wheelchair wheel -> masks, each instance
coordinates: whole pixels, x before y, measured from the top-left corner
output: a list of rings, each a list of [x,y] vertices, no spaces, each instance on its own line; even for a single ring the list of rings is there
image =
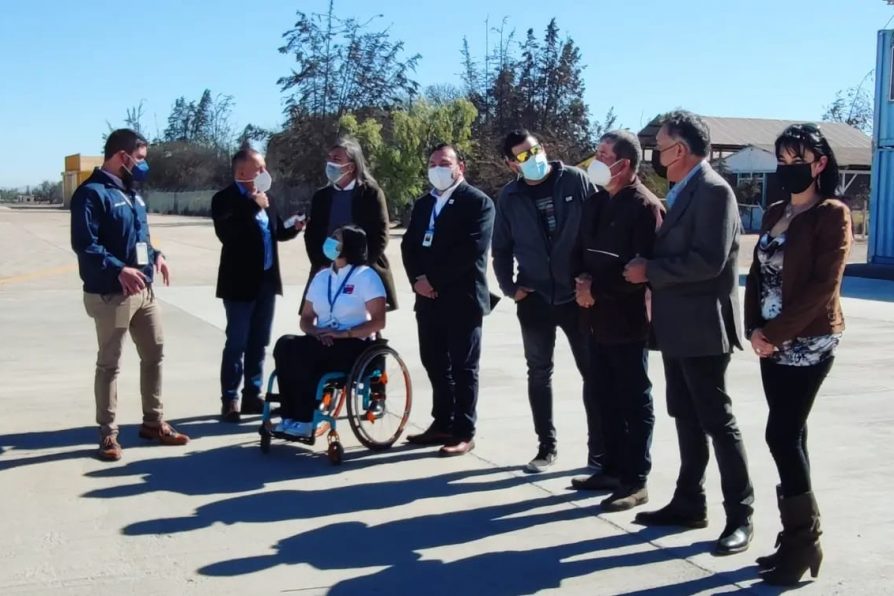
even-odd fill
[[[405,364],[396,351],[386,345],[379,344],[368,348],[357,360],[348,378],[345,388],[347,398],[348,420],[357,439],[366,447],[375,450],[387,449],[400,437],[408,420],[412,404],[412,390],[409,372]]]

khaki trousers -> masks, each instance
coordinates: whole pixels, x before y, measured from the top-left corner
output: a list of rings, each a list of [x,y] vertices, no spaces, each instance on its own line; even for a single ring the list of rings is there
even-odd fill
[[[117,407],[117,380],[125,335],[129,331],[140,358],[140,387],[144,423],[150,426],[158,426],[163,418],[163,406],[160,398],[161,390],[163,350],[163,335],[160,306],[151,287],[126,298],[123,294],[84,294],[84,303],[87,314],[94,320],[97,334],[98,347],[94,385],[96,408],[96,418],[102,437],[117,435],[116,413]]]

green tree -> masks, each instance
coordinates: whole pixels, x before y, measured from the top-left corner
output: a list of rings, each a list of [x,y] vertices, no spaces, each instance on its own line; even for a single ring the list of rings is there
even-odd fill
[[[861,85],[847,89],[838,91],[832,103],[828,105],[822,117],[823,121],[840,122],[848,124],[863,131],[868,135],[872,134],[874,108],[872,99],[867,91]]]
[[[461,152],[468,153],[474,149],[472,137],[472,125],[478,112],[469,100],[460,99],[439,105],[424,100],[417,100],[406,109],[390,113],[391,125],[387,131],[378,121],[369,117],[361,121],[352,115],[345,115],[340,122],[342,131],[358,139],[370,158],[374,174],[385,192],[392,215],[399,218],[404,217],[411,202],[423,194],[427,188],[426,176],[429,152],[437,143],[444,142],[454,144]]]
[[[290,74],[277,80],[283,93],[288,93],[285,104],[287,118],[291,121],[300,117],[332,116],[336,119],[346,113],[371,108],[389,109],[403,104],[417,93],[418,85],[410,76],[420,59],[418,54],[403,59],[404,43],[392,41],[388,30],[374,31],[368,27],[372,20],[362,23],[354,18],[341,18],[335,15],[334,2],[330,1],[326,14],[297,12],[298,19],[293,28],[282,34],[286,44],[279,48],[280,53],[294,56],[295,64]]]

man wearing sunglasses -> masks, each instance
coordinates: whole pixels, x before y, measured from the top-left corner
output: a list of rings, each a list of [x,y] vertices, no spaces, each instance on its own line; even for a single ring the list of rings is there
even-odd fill
[[[556,433],[553,421],[552,378],[556,330],[561,329],[568,339],[575,362],[583,378],[585,408],[587,413],[589,466],[599,469],[603,448],[599,418],[589,381],[586,335],[579,325],[572,260],[585,200],[596,191],[584,172],[559,161],[550,162],[539,140],[527,130],[518,129],[506,136],[502,148],[505,163],[518,178],[504,187],[497,203],[492,246],[494,270],[502,292],[516,301],[527,368],[528,394],[539,444],[538,452],[526,469],[531,472],[542,472],[554,463],[557,457]]]

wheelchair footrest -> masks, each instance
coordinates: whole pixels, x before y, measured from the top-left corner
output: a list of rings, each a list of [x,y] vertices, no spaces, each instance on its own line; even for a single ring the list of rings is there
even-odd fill
[[[297,437],[284,433],[274,431],[270,431],[271,436],[275,437],[282,440],[289,442],[296,442],[312,446],[315,444],[316,436],[306,437]]]

